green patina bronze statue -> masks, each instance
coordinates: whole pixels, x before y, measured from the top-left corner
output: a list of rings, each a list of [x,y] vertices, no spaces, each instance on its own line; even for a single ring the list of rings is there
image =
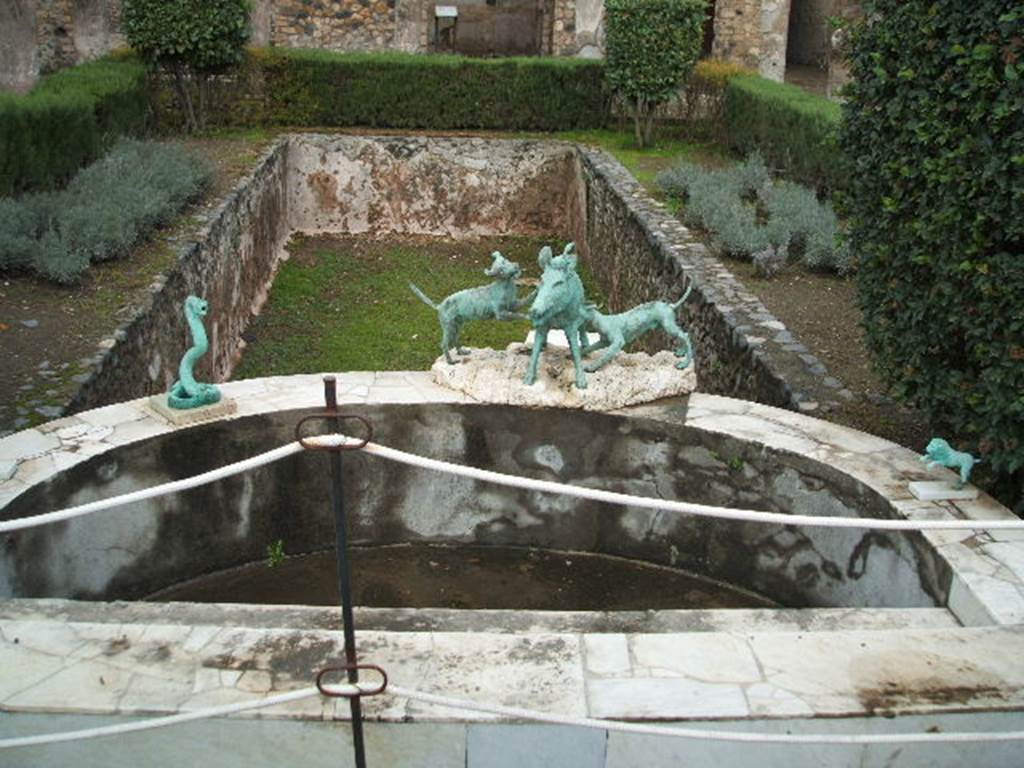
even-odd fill
[[[576,385],[580,390],[587,387],[585,372],[594,372],[604,367],[627,345],[648,331],[659,328],[679,341],[675,356],[682,358],[675,367],[683,369],[691,364],[693,356],[689,335],[680,328],[676,320],[676,311],[689,295],[693,286],[692,280],[681,299],[673,303],[658,301],[645,303],[621,314],[607,315],[600,313],[595,305],[585,302],[583,286],[576,272],[577,261],[573,243],[569,243],[559,257],[553,257],[550,247],[543,248],[538,259],[543,272],[539,289],[529,314],[535,329],[535,335],[531,358],[524,381],[528,385],[535,383],[540,356],[545,347],[548,333],[552,328],[564,329],[576,370]],[[594,351],[607,348],[606,352],[595,362],[583,365],[582,358]],[[588,344],[587,329],[595,330],[600,336],[599,342]]]
[[[937,466],[942,466],[959,471],[959,481],[955,486],[958,490],[966,485],[973,467],[982,461],[968,453],[954,450],[947,441],[941,438],[933,438],[927,445],[925,454],[919,459],[926,464],[927,469],[931,469]]]
[[[533,293],[521,300],[517,298],[516,279],[522,274],[519,265],[506,259],[499,251],[492,252],[492,265],[484,271],[485,275],[496,278],[491,284],[467,289],[452,294],[437,305],[416,286],[410,283],[411,290],[424,302],[437,311],[442,331],[441,350],[448,364],[455,364],[449,351],[454,348],[463,356],[470,352],[458,345],[458,338],[462,325],[469,320],[491,319],[506,320],[527,318],[517,311],[533,300]]]
[[[582,363],[582,351],[586,341],[583,310],[584,302],[584,289],[576,271],[577,261],[574,243],[568,243],[560,256],[553,257],[550,247],[544,246],[539,255],[539,263],[543,270],[541,281],[529,313],[529,317],[535,329],[533,348],[524,383],[531,386],[536,380],[540,356],[546,345],[548,333],[553,329],[560,329],[564,331],[568,341],[575,368],[577,389],[586,389],[587,383]]]
[[[195,408],[216,403],[221,399],[221,392],[215,385],[196,382],[193,374],[196,363],[208,350],[208,341],[202,322],[208,311],[208,302],[191,294],[186,300],[184,306],[185,315],[193,340],[193,346],[185,352],[179,366],[179,378],[172,386],[168,395],[168,404],[170,408],[182,410]]]
[[[667,334],[679,340],[679,345],[674,354],[682,359],[675,366],[684,370],[692,361],[692,347],[689,335],[680,328],[676,320],[676,311],[688,297],[693,287],[692,280],[680,300],[671,304],[661,301],[648,302],[620,314],[604,315],[592,304],[585,304],[582,310],[587,326],[600,334],[600,340],[584,349],[584,356],[599,349],[608,348],[598,361],[585,365],[586,372],[594,372],[605,366],[627,345],[649,331],[659,328]]]

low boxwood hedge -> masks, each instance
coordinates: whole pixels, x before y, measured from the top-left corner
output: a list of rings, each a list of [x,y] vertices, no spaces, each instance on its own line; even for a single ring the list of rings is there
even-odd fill
[[[0,94],[0,196],[58,186],[79,168],[97,157],[120,135],[139,133],[144,126],[146,114],[145,71],[141,65],[129,59],[106,58],[55,73],[26,95]]]
[[[757,151],[773,166],[781,170],[792,179],[820,188],[838,187],[840,176],[837,137],[842,110],[838,104],[794,86],[776,82],[754,75],[741,75],[730,78],[725,91],[724,117],[726,138],[732,148],[743,154]]]
[[[298,49],[250,49],[241,70],[212,84],[209,121],[213,125],[240,127],[283,125],[296,127],[343,126],[444,130],[451,129],[556,130],[601,127],[607,122],[610,101],[601,61],[553,58],[521,58],[477,59],[458,56],[391,53],[345,53]]]

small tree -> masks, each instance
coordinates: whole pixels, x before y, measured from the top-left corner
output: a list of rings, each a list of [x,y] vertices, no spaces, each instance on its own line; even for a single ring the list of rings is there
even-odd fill
[[[204,125],[207,77],[227,69],[242,60],[243,47],[249,36],[249,0],[123,0],[123,26],[129,43],[149,65],[162,67],[170,73],[179,104],[185,117],[187,132],[193,132]],[[198,108],[193,100],[190,80],[196,84],[199,96]]]
[[[650,144],[655,108],[673,96],[694,66],[700,53],[707,0],[606,0],[606,73],[612,88],[628,99],[633,109],[636,140],[640,147]]]

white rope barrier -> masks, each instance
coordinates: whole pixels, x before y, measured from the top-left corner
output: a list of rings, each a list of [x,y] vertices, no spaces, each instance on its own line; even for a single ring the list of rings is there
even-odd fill
[[[804,734],[770,733],[754,731],[733,731],[657,725],[561,715],[497,704],[492,704],[416,691],[389,684],[387,692],[393,695],[427,703],[465,710],[495,714],[515,719],[651,736],[663,736],[707,741],[773,744],[870,745],[877,744],[1003,742],[1024,740],[1024,731],[988,732],[944,732],[855,734],[835,734],[813,733]]]
[[[43,525],[55,523],[152,498],[199,487],[276,461],[303,451],[299,443],[295,442],[229,465],[191,477],[154,486],[141,490],[48,513],[5,521],[0,521],[0,534]]]
[[[558,494],[619,505],[624,505],[696,516],[740,521],[800,526],[910,531],[931,530],[1024,530],[1024,520],[918,520],[847,517],[825,517],[769,512],[712,506],[688,502],[634,496],[623,493],[509,475],[423,457],[369,442],[362,451],[386,459],[416,467],[526,490]],[[334,443],[345,441],[357,443],[356,439],[333,435],[327,437]]]
[[[618,505],[624,505],[693,516],[777,525],[899,531],[950,530],[1024,530],[1024,520],[916,520],[802,515],[713,506],[681,501],[658,499],[550,481],[520,477],[428,458],[369,442],[360,450],[371,455],[415,467],[495,484],[537,492],[558,494]],[[197,487],[271,463],[304,450],[297,441],[244,460],[192,477],[155,486],[142,490],[49,513],[0,522],[0,534],[61,521],[147,499]],[[361,441],[341,434],[306,438],[306,442],[320,446],[361,445]]]
[[[220,717],[292,702],[319,695],[318,689],[314,686],[257,700],[224,705],[145,720],[59,733],[41,734],[33,736],[9,738],[0,740],[0,750],[84,740],[125,734],[171,726],[208,718]]]
[[[986,732],[931,732],[856,734],[832,734],[818,733],[798,734],[677,727],[562,715],[523,708],[487,703],[423,692],[389,684],[386,694],[450,708],[494,714],[511,719],[642,735],[722,742],[768,744],[806,744],[858,746],[880,744],[982,743],[1024,741],[1024,731]],[[128,734],[171,726],[204,719],[226,716],[306,699],[319,694],[317,687],[310,687],[257,700],[218,706],[146,720],[65,732],[0,739],[0,750],[40,746]],[[349,684],[324,686],[333,692],[352,691],[356,686]]]

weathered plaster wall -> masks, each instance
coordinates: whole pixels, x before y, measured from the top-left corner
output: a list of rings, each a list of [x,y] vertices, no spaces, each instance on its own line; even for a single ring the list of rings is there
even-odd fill
[[[604,56],[604,5],[603,0],[576,0],[575,7],[575,31],[576,55],[586,58],[598,58]]]
[[[181,308],[188,294],[200,295],[209,301],[210,311],[205,323],[211,347],[196,369],[198,379],[219,382],[228,376],[241,350],[243,330],[265,300],[288,234],[288,144],[282,140],[259,161],[254,169],[209,216],[208,223],[195,239],[181,247],[175,265],[151,286],[149,299],[108,339],[93,374],[81,387],[67,410],[74,411],[166,390],[177,377],[177,367],[183,353],[192,343]]]
[[[695,346],[698,389],[812,413],[828,412],[847,394],[839,381],[828,376],[825,368],[715,257],[674,217],[650,197],[621,164],[602,151],[580,147],[580,172],[587,190],[585,215],[573,219],[573,235],[603,286],[613,312],[653,299],[674,300],[683,294],[687,280],[696,280],[695,292],[681,310]],[[668,339],[652,337],[652,348],[666,348]]]
[[[290,226],[297,231],[310,232],[430,234],[460,239],[497,234],[547,234],[566,231],[567,202],[576,189],[572,145],[547,141],[504,141],[463,138],[329,136],[303,135],[292,138],[290,161],[293,171],[289,202]]]
[[[409,468],[358,453],[345,458],[345,480],[353,543],[468,542],[486,546],[533,546],[596,552],[676,566],[751,589],[790,606],[930,606],[944,604],[951,572],[921,536],[716,521],[634,508],[611,509],[599,503],[499,487]],[[699,503],[815,515],[890,516],[891,504],[868,487],[826,464],[691,426],[685,406],[649,408],[631,417],[572,411],[435,404],[349,406],[372,420],[375,441],[434,458],[524,476],[651,497],[680,498]],[[182,580],[264,558],[268,544],[281,538],[290,553],[321,551],[334,546],[328,477],[321,462],[297,456],[202,488],[56,526],[30,529],[13,537],[2,555],[8,595],[40,597],[137,598]],[[4,509],[4,517],[17,517],[36,509],[57,509],[219,467],[291,441],[299,412],[282,412],[182,430],[97,456],[24,493]]]
[[[766,78],[782,81],[785,75],[787,34],[790,6],[790,0],[717,0],[714,27],[715,34],[712,52],[713,56],[737,63],[754,70]]]
[[[0,5],[0,89],[26,90],[34,84],[40,75],[101,56],[113,48],[124,45],[124,39],[120,32],[120,0],[5,0]]]

